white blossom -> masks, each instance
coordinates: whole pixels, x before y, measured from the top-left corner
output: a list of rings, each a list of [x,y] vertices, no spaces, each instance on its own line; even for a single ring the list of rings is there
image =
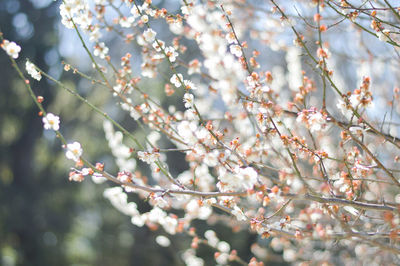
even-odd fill
[[[148,16],[147,15],[143,15],[140,19],[143,23],[147,23],[149,20]]]
[[[143,34],[143,37],[146,42],[151,43],[155,40],[156,34],[156,32],[151,29],[147,29]]]
[[[121,17],[119,21],[119,24],[124,28],[128,28],[132,27],[133,22],[134,24],[135,18],[132,16],[128,16],[130,17]]]
[[[171,242],[170,241],[167,237],[160,235],[156,237],[156,243],[163,247],[167,247],[170,246]]]
[[[390,40],[389,37],[389,35],[390,31],[388,30],[382,30],[384,31],[379,31],[376,33],[378,37],[379,40],[383,42],[386,42]]]
[[[14,42],[11,42],[7,40],[3,40],[2,44],[0,45],[3,50],[5,50],[8,55],[15,59],[17,59],[19,55],[20,50],[21,52],[21,47]]]
[[[247,167],[245,168],[239,168],[239,174],[243,187],[247,189],[251,189],[257,183],[257,179],[258,175],[256,171],[251,167]]]
[[[188,108],[192,108],[194,104],[194,98],[193,94],[187,93],[184,94],[184,99],[185,107]]]
[[[94,48],[95,48],[93,54],[96,56],[100,57],[102,59],[106,58],[105,57],[108,53],[109,49],[105,44],[104,42],[101,42],[97,44]]]
[[[179,75],[174,74],[171,78],[170,81],[174,86],[178,88],[181,87],[183,80],[183,75],[181,74],[177,74]]]
[[[163,48],[164,50],[165,48],[165,42],[164,42],[160,40],[156,40],[158,41],[154,41],[152,45],[154,49],[158,52],[161,52]]]
[[[212,212],[212,208],[211,207],[207,205],[199,206],[198,200],[196,199],[191,199],[193,200],[189,201],[185,208],[185,211],[186,209],[188,216],[189,214],[192,218],[196,218],[200,219],[205,220],[210,216]]]
[[[176,60],[176,56],[177,58],[178,54],[173,47],[169,46],[170,47],[166,47],[164,51],[165,51],[165,53],[171,62],[175,62]]]
[[[242,51],[240,46],[236,44],[234,44],[230,46],[230,52],[234,55],[238,57],[241,57],[242,55]]]
[[[235,216],[238,221],[246,221],[247,219],[247,218],[241,209],[240,209],[236,204],[234,208],[231,212],[231,214]]]
[[[66,156],[67,158],[76,162],[80,159],[80,155],[81,156],[83,151],[79,142],[74,142],[70,144],[67,144],[66,149]]]
[[[39,81],[40,81],[42,77],[40,72],[36,70],[35,65],[28,61],[26,63],[26,70],[31,77]]]
[[[160,156],[161,155],[157,152],[150,152],[144,151],[140,151],[136,154],[138,154],[139,159],[149,164],[154,162],[157,161]]]
[[[195,90],[198,88],[196,86],[192,81],[188,80],[184,80],[185,89],[190,90],[188,89]]]
[[[55,130],[55,131],[59,130],[59,127],[60,121],[59,117],[51,113],[47,113],[47,114],[42,120],[44,124],[44,128],[47,129]]]

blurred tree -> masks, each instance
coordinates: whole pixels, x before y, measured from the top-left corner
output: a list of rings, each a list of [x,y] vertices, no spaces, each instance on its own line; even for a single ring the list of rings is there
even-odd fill
[[[0,73],[1,86],[0,93],[0,122],[2,126],[0,132],[0,199],[2,203],[0,207],[0,242],[3,264],[7,265],[11,264],[38,265],[67,265],[65,253],[60,246],[66,232],[70,230],[73,214],[72,210],[76,202],[73,196],[78,189],[71,186],[65,186],[66,181],[62,171],[58,171],[54,164],[55,158],[50,157],[45,161],[36,154],[35,149],[50,149],[47,145],[42,143],[40,139],[43,131],[36,107],[26,94],[15,72],[11,67],[4,67]],[[36,62],[42,68],[48,70],[48,53],[57,43],[57,34],[55,30],[56,12],[57,7],[55,3],[50,1],[37,1],[36,5],[29,1],[16,1],[6,0],[0,2],[0,24],[4,35],[17,41],[25,47],[23,54]],[[40,85],[40,94],[46,98],[46,105],[51,103],[54,96],[49,83],[43,82]],[[2,53],[0,57],[0,61],[3,66],[9,65],[9,59]]]
[[[121,216],[102,199],[101,190],[94,193],[88,193],[94,187],[82,187],[68,182],[64,158],[48,156],[51,149],[61,151],[60,143],[53,135],[43,131],[41,119],[37,114],[37,108],[30,98],[14,70],[10,67],[4,67],[0,73],[0,125],[0,202],[0,245],[1,263],[5,265],[61,265],[84,264],[110,265],[117,261],[119,265],[128,265],[127,252],[132,244],[128,237],[118,242],[119,233],[128,228],[129,220],[125,219],[125,227],[116,227],[124,222]],[[53,64],[61,62],[58,52],[58,3],[51,1],[21,1],[7,0],[0,2],[0,23],[2,32],[6,37],[14,40],[24,47],[22,54],[36,63],[43,70],[48,71]],[[57,105],[60,100],[53,85],[42,80],[35,88],[37,93],[45,98],[45,106]],[[3,66],[10,65],[9,58],[1,52],[0,61]],[[80,130],[79,134],[90,136],[86,131],[91,131],[90,125],[84,129]],[[115,218],[108,217],[103,221],[100,210]],[[112,233],[107,231],[107,227],[113,227]],[[20,62],[23,69],[25,62]],[[106,205],[98,208],[99,204]],[[82,204],[86,208],[79,208]],[[57,66],[51,68],[57,70]]]

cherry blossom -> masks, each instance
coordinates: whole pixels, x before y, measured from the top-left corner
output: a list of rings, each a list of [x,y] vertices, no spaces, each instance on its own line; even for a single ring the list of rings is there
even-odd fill
[[[67,159],[68,159],[72,160],[76,162],[80,159],[80,155],[81,157],[83,151],[79,142],[72,142],[74,143],[67,144],[66,147],[66,155]]]
[[[3,50],[5,50],[8,55],[15,59],[17,59],[19,55],[20,50],[21,52],[21,47],[14,42],[11,42],[7,40],[3,40],[3,41],[0,45]]]
[[[95,48],[93,54],[96,56],[101,57],[99,58],[104,59],[107,54],[108,54],[109,48],[105,46],[105,43],[103,42],[101,42],[97,44],[94,48]]]
[[[184,98],[185,107],[188,108],[192,108],[194,103],[193,100],[194,102],[194,97],[193,95],[189,93],[185,93]]]
[[[171,78],[170,81],[174,86],[178,88],[181,87],[183,80],[183,75],[181,74],[177,74],[179,75],[174,74]]]
[[[389,41],[389,32],[388,30],[384,30],[382,31],[378,31],[377,34],[378,38],[380,41],[385,42]]]
[[[84,180],[84,175],[81,173],[74,171],[73,171],[69,173],[69,179],[70,181],[81,182]]]
[[[163,247],[167,247],[170,246],[171,242],[170,241],[167,237],[160,235],[158,236],[157,236],[155,240],[157,243],[158,244]]]
[[[143,161],[149,164],[154,162],[159,158],[160,154],[157,152],[151,152],[143,151],[139,151],[138,154],[138,158]]]
[[[44,124],[44,128],[46,129],[50,129],[56,131],[58,131],[60,127],[59,128],[60,121],[59,117],[51,113],[47,113],[47,114],[42,120]]]
[[[165,51],[165,53],[171,62],[175,62],[176,60],[176,56],[177,58],[178,54],[173,47],[166,47],[164,51]]]
[[[26,70],[31,77],[39,81],[40,81],[42,77],[40,72],[36,70],[35,65],[28,61],[26,63]]]
[[[151,29],[147,29],[143,34],[143,36],[146,42],[151,43],[155,40],[156,32]]]
[[[242,51],[240,46],[235,44],[234,44],[230,46],[230,52],[234,55],[238,57],[242,56]]]
[[[235,206],[235,207],[232,211],[231,213],[238,219],[236,220],[243,221],[247,220],[247,218],[241,209],[237,206]]]

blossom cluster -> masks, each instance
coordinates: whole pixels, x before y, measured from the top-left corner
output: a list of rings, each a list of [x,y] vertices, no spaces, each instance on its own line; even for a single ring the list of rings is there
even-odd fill
[[[400,140],[396,135],[400,110],[396,53],[400,46],[399,27],[389,21],[398,18],[398,10],[386,3],[364,3],[369,7],[358,8],[347,1],[239,1],[234,0],[212,1],[184,0],[178,10],[170,10],[147,1],[119,1],[97,0],[93,3],[83,0],[65,0],[60,6],[61,22],[69,29],[88,36],[83,42],[95,71],[91,79],[94,84],[109,87],[111,101],[137,126],[135,132],[124,128],[114,110],[108,114],[83,99],[82,103],[103,115],[105,137],[118,170],[115,174],[104,171],[104,164],[98,163],[95,168],[84,159],[80,142],[65,143],[66,157],[75,162],[75,167],[70,173],[69,180],[81,182],[90,175],[96,184],[108,180],[118,185],[105,189],[104,195],[116,209],[129,217],[135,226],[161,230],[170,235],[185,234],[191,238],[191,246],[181,254],[182,261],[189,265],[204,265],[205,261],[196,254],[200,243],[215,249],[214,258],[219,265],[228,265],[233,261],[244,263],[238,254],[211,229],[217,220],[234,230],[247,229],[260,238],[270,238],[269,246],[262,246],[258,240],[250,247],[254,257],[246,263],[257,266],[268,260],[268,249],[281,254],[287,263],[345,264],[398,262],[400,222],[398,207],[400,203],[399,158]],[[59,117],[48,112],[43,118],[44,128],[60,131]],[[146,212],[139,211],[137,204],[128,197],[128,193],[136,193],[152,207]],[[20,48],[14,43],[5,40],[1,47],[13,58],[17,58]],[[202,235],[197,234],[193,220],[204,220],[211,228]],[[41,80],[41,71],[28,61],[25,69],[34,79]],[[168,247],[175,238],[159,235],[155,241],[161,246]],[[176,163],[185,168],[176,174],[169,168]],[[221,212],[234,219],[222,220]],[[180,159],[174,159],[174,153],[180,153]],[[332,28],[338,29],[343,35],[339,35]],[[112,43],[108,35],[115,37]]]

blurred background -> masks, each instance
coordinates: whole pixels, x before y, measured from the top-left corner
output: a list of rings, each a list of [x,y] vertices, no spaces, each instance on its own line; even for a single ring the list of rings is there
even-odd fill
[[[0,53],[0,129],[0,265],[179,265],[183,265],[179,251],[190,247],[190,239],[179,235],[175,236],[170,247],[164,248],[155,243],[155,237],[163,232],[152,232],[146,227],[138,228],[130,223],[130,218],[117,211],[102,195],[103,190],[111,184],[96,185],[92,182],[74,183],[68,181],[69,168],[73,166],[71,162],[66,160],[59,141],[53,132],[44,131],[37,107],[31,99],[5,53]],[[94,94],[87,88],[91,85],[68,73],[63,73],[61,61],[65,60],[83,68],[87,67],[79,61],[81,49],[75,41],[72,31],[68,32],[60,25],[59,10],[60,1],[44,0],[0,0],[0,28],[5,38],[14,41],[22,47],[18,63],[23,70],[25,65],[24,58],[28,58],[42,69],[72,87],[80,87],[79,92],[95,104],[104,106],[110,94],[98,90]],[[35,82],[33,86],[35,93],[44,97],[44,105],[46,109],[61,116],[62,132],[70,139],[76,139],[85,144],[85,155],[93,161],[100,161],[113,164],[103,131],[101,118],[44,78],[39,82]],[[249,244],[253,242],[256,236],[244,231],[234,233],[221,224],[216,224],[214,228],[221,240],[229,241],[245,261],[252,257]],[[208,266],[214,264],[213,251],[205,247],[200,247],[199,252]],[[139,210],[148,211],[149,207],[144,201],[133,198],[138,205]],[[272,260],[278,265],[283,261],[278,253]],[[204,232],[207,227],[199,221],[199,232]],[[185,166],[176,165],[176,172]],[[158,1],[159,6],[165,5],[164,1]],[[170,160],[173,167],[174,158]]]

